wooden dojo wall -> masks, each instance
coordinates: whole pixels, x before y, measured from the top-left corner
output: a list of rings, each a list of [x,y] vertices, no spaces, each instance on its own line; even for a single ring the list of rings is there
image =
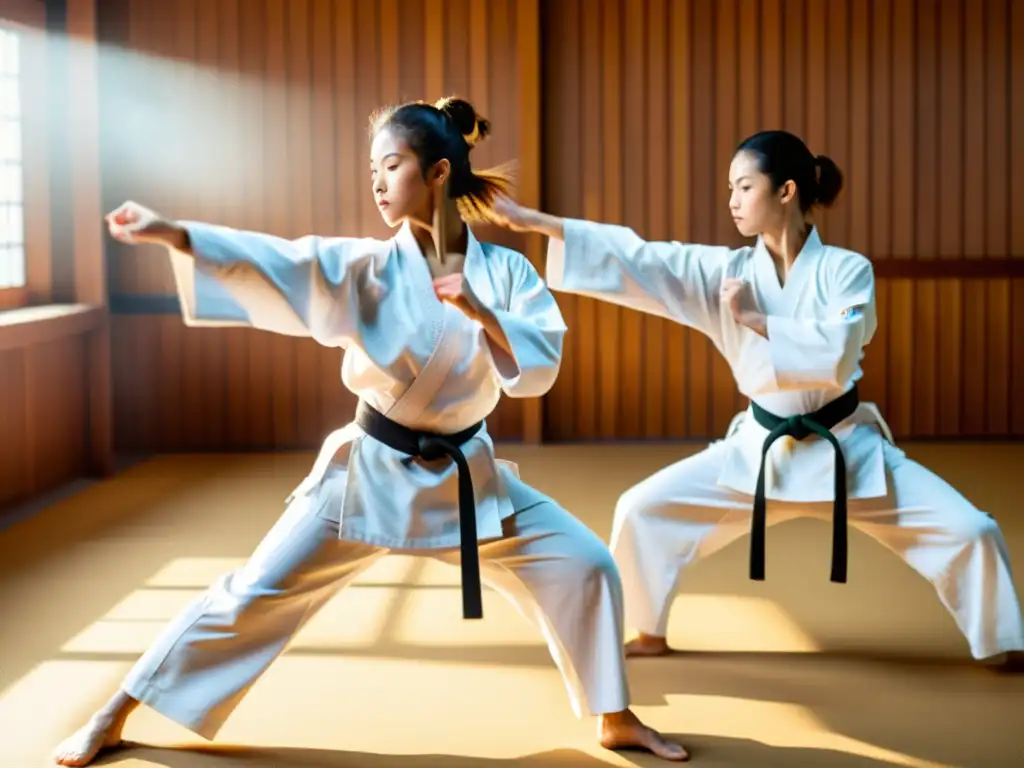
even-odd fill
[[[1024,76],[1024,52],[1009,41],[1024,38],[1024,7],[1012,0],[223,0],[118,0],[100,5],[102,157],[106,207],[131,197],[178,218],[199,218],[296,237],[307,232],[387,235],[371,202],[366,165],[366,117],[380,103],[458,93],[469,97],[494,124],[494,136],[473,152],[478,165],[518,159],[524,198],[555,213],[628,224],[646,237],[740,244],[727,212],[727,168],[736,141],[763,126],[793,129],[844,169],[847,185],[836,207],[821,219],[825,239],[864,252],[876,262],[880,329],[866,360],[865,395],[883,408],[897,437],[1003,437],[1024,435]],[[354,402],[338,381],[340,355],[312,343],[245,330],[185,329],[174,307],[170,269],[161,253],[110,246],[115,437],[119,451],[311,448],[350,415]],[[652,317],[559,294],[570,330],[561,378],[544,402],[505,400],[490,427],[500,440],[705,439],[721,434],[743,403],[721,358],[703,337]],[[541,239],[496,235],[543,264]]]

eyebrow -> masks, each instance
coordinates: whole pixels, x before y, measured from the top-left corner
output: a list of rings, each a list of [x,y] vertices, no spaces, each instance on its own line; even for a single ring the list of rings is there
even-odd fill
[[[384,163],[383,162],[392,157],[398,157],[402,154],[398,152],[390,152],[380,159],[380,162]],[[374,164],[374,161],[371,157],[370,162],[371,168]]]

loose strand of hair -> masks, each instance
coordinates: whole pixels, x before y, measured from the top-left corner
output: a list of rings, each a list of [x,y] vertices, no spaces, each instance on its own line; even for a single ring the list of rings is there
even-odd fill
[[[456,198],[456,204],[462,217],[469,222],[493,222],[492,210],[496,198],[501,195],[510,196],[514,185],[514,163],[507,163],[499,167],[478,171],[471,171],[467,191]]]

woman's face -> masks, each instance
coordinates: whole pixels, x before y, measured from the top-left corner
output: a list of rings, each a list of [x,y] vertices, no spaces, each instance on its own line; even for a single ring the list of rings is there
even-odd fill
[[[421,171],[419,159],[399,134],[386,127],[377,133],[372,143],[370,163],[373,196],[383,219],[389,227],[397,227],[409,217],[430,222],[432,211],[432,185],[425,180]],[[434,168],[429,176],[440,175],[445,169]]]
[[[760,171],[756,157],[744,150],[736,154],[730,166],[729,184],[730,192],[729,208],[738,231],[745,237],[754,237],[767,230],[775,229],[785,221],[786,206],[795,203],[795,185],[790,181],[777,190],[773,189],[770,177]]]

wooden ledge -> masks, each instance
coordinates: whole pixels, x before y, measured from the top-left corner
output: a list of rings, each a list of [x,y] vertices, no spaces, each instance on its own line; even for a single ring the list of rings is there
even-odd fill
[[[0,351],[24,348],[69,336],[85,334],[99,327],[107,320],[107,310],[101,307],[83,304],[53,304],[0,311]]]

